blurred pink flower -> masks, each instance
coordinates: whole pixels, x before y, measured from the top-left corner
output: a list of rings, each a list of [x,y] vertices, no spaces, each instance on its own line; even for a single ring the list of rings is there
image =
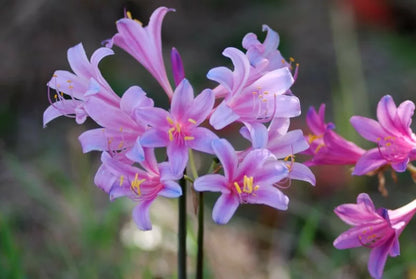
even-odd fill
[[[313,133],[306,136],[310,147],[305,153],[313,156],[313,158],[304,164],[311,166],[318,165],[344,165],[355,164],[365,151],[353,143],[345,139],[333,131],[336,126],[332,123],[325,123],[325,104],[321,104],[318,114],[313,107],[309,109],[306,120],[309,128]]]
[[[377,148],[370,149],[360,158],[355,167],[353,173],[355,175],[362,175],[378,169],[385,165],[390,165],[395,171],[400,172],[405,171],[409,161],[416,159],[416,136],[412,131],[410,127],[415,107],[414,103],[409,100],[401,103],[397,108],[391,96],[386,95],[379,101],[377,109],[377,116],[378,122],[369,118],[358,116],[353,116],[350,121],[359,134],[367,140],[377,143]]]
[[[394,257],[400,255],[400,247],[398,238],[408,223],[416,212],[416,200],[402,207],[395,210],[389,210],[382,208],[376,210],[372,201],[367,194],[363,193],[357,197],[357,204],[344,204],[337,207],[334,211],[343,221],[355,227],[343,233],[334,241],[334,246],[338,249],[348,249],[362,246],[371,248],[370,258],[368,264],[368,270],[373,278],[381,278],[388,255]]]

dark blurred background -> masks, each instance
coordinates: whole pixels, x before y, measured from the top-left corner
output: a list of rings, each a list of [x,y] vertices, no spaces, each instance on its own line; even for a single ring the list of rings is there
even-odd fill
[[[176,278],[176,200],[159,200],[151,209],[154,228],[151,232],[139,232],[132,223],[130,212],[134,204],[127,200],[120,200],[110,203],[106,194],[94,186],[93,178],[99,163],[98,153],[82,154],[77,138],[80,133],[93,125],[89,122],[82,126],[76,125],[73,120],[62,117],[49,124],[47,129],[42,129],[42,115],[48,104],[46,84],[56,69],[70,70],[66,57],[67,49],[82,41],[89,57],[103,40],[109,38],[116,32],[115,21],[123,16],[124,7],[146,24],[153,10],[162,5],[177,9],[165,17],[162,35],[166,61],[173,45],[182,55],[187,76],[197,92],[215,85],[204,77],[211,67],[231,64],[220,52],[228,46],[241,47],[241,40],[246,33],[254,31],[263,41],[262,24],[266,24],[280,33],[280,49],[286,58],[293,57],[300,66],[299,77],[292,90],[301,100],[303,113],[311,106],[327,103],[327,121],[334,121],[340,134],[366,148],[372,146],[362,140],[349,124],[351,115],[362,115],[374,118],[377,101],[385,94],[392,94],[397,104],[407,99],[416,100],[416,2],[412,0],[318,0],[196,1],[187,0],[157,1],[100,1],[2,0],[0,4],[0,99],[0,278]],[[388,198],[384,198],[377,190],[377,178],[351,178],[349,167],[313,167],[317,177],[317,187],[313,188],[304,183],[294,182],[285,192],[292,198],[288,212],[278,212],[262,206],[242,206],[228,226],[217,226],[210,220],[210,212],[216,194],[208,197],[206,227],[206,278],[368,278],[367,267],[368,251],[364,248],[342,251],[333,248],[332,242],[338,234],[349,228],[332,213],[333,208],[341,203],[354,202],[358,192],[368,192],[379,207],[396,208],[416,198],[415,186],[407,173],[398,175],[398,183],[387,177]],[[115,47],[116,55],[103,60],[99,67],[116,92],[120,93],[133,84],[139,85],[151,96],[163,96],[159,87],[134,59]],[[416,245],[413,237],[416,227],[413,220],[401,237],[402,256],[387,261],[385,278],[416,278]],[[189,204],[189,273],[193,274],[196,240],[195,217]],[[306,130],[304,113],[292,122],[292,127]],[[161,99],[156,102],[162,105],[166,102]]]

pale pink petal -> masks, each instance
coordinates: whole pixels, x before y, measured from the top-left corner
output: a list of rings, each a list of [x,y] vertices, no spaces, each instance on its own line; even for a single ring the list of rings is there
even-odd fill
[[[238,207],[240,203],[239,198],[236,196],[232,194],[222,194],[217,200],[215,204],[212,212],[212,216],[214,221],[219,224],[224,224],[228,223],[228,222],[234,214]]]
[[[244,53],[237,49],[235,48],[229,47],[224,50],[222,54],[232,60],[234,66],[233,79],[233,84],[232,89],[233,93],[238,92],[244,87],[249,76],[250,66],[249,62],[247,58]]]
[[[154,148],[155,147],[163,147],[168,145],[170,141],[169,142],[169,137],[167,132],[159,130],[155,128],[152,128],[148,130],[141,136],[140,141],[140,143],[142,146]]]
[[[350,122],[355,129],[361,136],[370,141],[376,142],[383,138],[386,134],[386,130],[385,132],[378,122],[372,119],[364,117],[358,116],[355,116],[351,117]]]
[[[193,89],[191,85],[187,79],[183,79],[176,89],[173,95],[171,105],[171,113],[175,118],[177,121],[184,122],[189,120],[184,119],[182,118],[186,115],[186,111],[192,107],[192,103],[194,98],[194,94]]]
[[[193,100],[192,105],[191,107],[187,108],[188,109],[184,112],[185,114],[187,119],[183,119],[186,121],[191,121],[188,119],[192,119],[197,123],[193,124],[197,126],[199,125],[207,118],[213,107],[215,101],[215,97],[213,91],[209,89],[205,89]]]
[[[223,139],[216,139],[218,140],[213,140],[212,145],[212,149],[213,147],[214,151],[221,163],[223,168],[225,177],[228,179],[233,179],[236,171],[237,165],[237,157],[234,149],[230,143],[227,140]]]
[[[229,69],[225,67],[218,67],[211,69],[207,74],[207,78],[209,79],[217,82],[225,88],[227,92],[231,92],[232,91],[233,83],[233,72]]]
[[[65,115],[70,115],[75,114],[75,109],[77,106],[82,104],[82,102],[81,101],[73,100],[61,100],[63,101],[59,101],[55,102],[46,109],[43,115],[43,125],[45,128],[47,124],[51,121],[60,116]]]
[[[172,141],[167,147],[167,154],[172,170],[173,173],[178,175],[183,173],[185,169],[188,162],[188,149],[186,145]]]
[[[152,229],[152,225],[150,219],[149,208],[154,199],[150,199],[148,200],[144,200],[139,203],[133,210],[132,215],[133,215],[133,219],[137,226],[140,230],[150,230]]]
[[[309,183],[314,186],[315,186],[316,180],[315,176],[311,170],[305,165],[300,163],[294,162],[291,166],[289,177],[292,179],[305,181]]]
[[[287,156],[298,153],[305,150],[309,148],[309,146],[303,134],[302,130],[293,130],[281,136],[277,136],[274,138],[269,137],[267,148],[278,158],[284,158]]]
[[[161,196],[169,198],[176,198],[182,195],[182,191],[181,186],[177,183],[173,181],[169,180],[170,181],[164,181],[163,183],[164,187],[158,194],[158,196]]]
[[[224,176],[217,174],[208,174],[197,178],[194,183],[194,187],[196,191],[204,191],[217,192],[221,192],[227,194],[231,192],[229,188],[228,187],[228,182]]]
[[[68,49],[67,55],[68,61],[72,69],[77,76],[82,76],[88,78],[93,77],[94,75],[90,62],[88,59],[84,49],[82,43],[80,43],[75,46]]]
[[[212,126],[217,130],[219,130],[227,126],[240,118],[240,116],[233,111],[225,102],[222,102],[214,111],[210,118],[209,122],[211,126]]]
[[[262,187],[261,185],[257,191],[255,191],[255,195],[249,195],[246,200],[250,203],[257,204],[264,204],[279,210],[287,210],[289,201],[289,198],[285,195],[278,189],[274,187]]]
[[[352,174],[355,175],[363,175],[375,170],[384,165],[388,163],[386,159],[381,155],[379,149],[375,148],[368,151],[362,155],[362,156],[357,162],[355,166]]]
[[[218,136],[207,128],[199,127],[195,127],[190,135],[193,139],[186,142],[188,147],[192,149],[211,154],[215,153],[214,152],[212,148],[212,142],[214,139],[218,139]]]
[[[397,109],[395,104],[391,96],[389,95],[385,95],[379,102],[377,108],[377,118],[380,124],[385,130],[391,132],[389,133],[394,133],[398,132],[397,129],[397,125],[401,125],[395,121],[396,113]]]

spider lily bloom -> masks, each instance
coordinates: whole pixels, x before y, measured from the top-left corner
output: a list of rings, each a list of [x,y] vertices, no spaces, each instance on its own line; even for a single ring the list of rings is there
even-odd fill
[[[288,172],[284,165],[276,160],[271,153],[264,149],[251,150],[239,164],[237,154],[229,142],[224,139],[217,139],[212,142],[212,147],[216,155],[219,159],[224,170],[224,175],[214,174],[210,174],[202,176],[196,179],[194,183],[194,188],[198,191],[202,191],[221,192],[221,197],[217,200],[213,209],[212,215],[215,222],[221,224],[225,224],[229,221],[240,204],[245,203],[260,204],[264,204],[280,210],[286,210],[288,206],[289,198],[273,185],[287,176]]]
[[[181,187],[174,181],[180,178],[173,175],[168,164],[165,162],[158,165],[152,149],[147,149],[145,159],[140,165],[143,169],[122,162],[114,159],[107,153],[103,152],[101,159],[106,169],[107,173],[104,178],[107,178],[109,173],[117,178],[109,190],[110,200],[125,196],[138,203],[133,210],[133,219],[140,230],[151,230],[152,227],[149,214],[149,207],[154,200],[159,196],[171,198],[175,198],[182,195]]]
[[[256,148],[265,148],[271,152],[277,159],[283,159],[285,166],[289,169],[288,178],[306,181],[313,185],[315,185],[316,180],[314,175],[308,167],[301,163],[295,162],[295,154],[299,153],[309,148],[309,146],[303,134],[302,130],[296,130],[288,131],[290,120],[287,118],[274,118],[268,128],[266,137],[267,141],[264,145]],[[243,127],[239,130],[243,137],[250,141],[251,139],[249,131],[246,127]],[[253,148],[249,148],[247,151],[239,153],[239,157],[244,156]]]
[[[253,82],[249,82],[250,72],[250,64],[246,55],[239,50],[234,48],[228,48],[224,50],[223,55],[229,57],[232,61],[234,65],[234,72],[224,67],[218,67],[210,70],[206,76],[210,79],[216,81],[222,85],[228,92],[227,96],[224,99],[215,109],[210,118],[210,124],[217,130],[221,129],[236,121],[241,122],[249,129],[254,141],[264,141],[260,138],[266,129],[262,123],[271,121],[273,117],[292,117],[300,115],[300,106],[299,99],[294,96],[284,95],[294,82],[292,75],[287,68],[283,68],[268,72]]]
[[[400,172],[405,171],[409,161],[416,159],[416,136],[412,131],[410,127],[411,123],[411,118],[414,112],[415,107],[414,103],[410,101],[402,102],[397,108],[391,96],[386,95],[379,101],[377,109],[377,115],[378,121],[364,117],[358,116],[353,116],[350,121],[353,126],[361,136],[370,141],[375,142],[378,146],[366,152],[357,163],[353,172],[354,175],[362,175],[375,170],[385,165],[390,165],[395,171]]]
[[[162,87],[171,99],[173,92],[167,76],[162,54],[161,33],[161,27],[163,19],[167,12],[175,10],[164,7],[160,7],[154,11],[149,20],[148,26],[143,27],[141,22],[135,19],[132,19],[131,12],[126,12],[126,17],[121,19],[116,22],[118,33],[114,35],[112,39],[108,40],[106,46],[111,48],[114,44],[127,52],[132,56],[149,71]]]
[[[307,136],[307,139],[310,146],[308,150],[303,153],[313,155],[313,158],[304,163],[309,166],[320,165],[344,165],[355,164],[365,152],[365,151],[353,143],[345,139],[333,131],[336,126],[332,123],[325,123],[325,105],[321,104],[318,114],[313,107],[310,107],[306,117],[307,124],[312,133]]]
[[[61,70],[55,71],[51,79],[47,84],[48,88],[54,89],[57,93],[54,95],[53,100],[49,99],[51,104],[45,111],[43,117],[44,126],[52,120],[62,115],[75,117],[77,123],[82,124],[86,119],[88,115],[85,110],[84,105],[85,100],[91,95],[96,95],[111,104],[118,104],[120,98],[117,96],[103,77],[98,67],[99,62],[106,56],[114,54],[112,50],[107,48],[98,48],[92,55],[89,62],[82,44],[80,44],[68,49],[67,55],[68,61],[72,69],[75,74],[70,72]]]
[[[416,200],[400,208],[393,210],[389,210],[382,208],[376,210],[372,201],[367,194],[363,193],[357,197],[357,204],[344,204],[337,207],[334,211],[344,222],[354,227],[343,233],[334,241],[334,246],[338,249],[348,249],[362,246],[371,248],[370,258],[368,264],[368,270],[373,278],[381,278],[388,254],[392,257],[400,255],[400,248],[398,238],[408,223],[416,212]]]
[[[207,89],[203,91],[194,99],[193,90],[188,80],[183,79],[176,89],[173,95],[170,112],[164,110],[160,108],[155,108],[141,109],[138,113],[142,119],[146,120],[151,127],[141,136],[140,143],[143,147],[155,148],[156,147],[167,147],[167,156],[175,174],[182,174],[186,166],[188,159],[188,148],[208,153],[213,153],[211,146],[211,140],[218,138],[215,134],[206,128],[198,127],[207,117],[211,111],[214,104],[214,96],[211,90]]]
[[[109,104],[100,98],[93,96],[85,103],[85,110],[93,120],[103,127],[95,129],[89,130],[80,135],[79,139],[84,153],[94,150],[112,152],[127,152],[127,157],[134,161],[138,162],[144,159],[143,149],[138,143],[139,138],[145,131],[147,123],[137,115],[138,111],[148,108],[153,108],[153,100],[147,97],[145,92],[139,86],[132,86],[124,93],[117,107]]]

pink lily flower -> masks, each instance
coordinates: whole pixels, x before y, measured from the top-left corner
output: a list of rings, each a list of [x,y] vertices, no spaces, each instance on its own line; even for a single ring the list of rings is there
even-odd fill
[[[124,152],[128,158],[134,161],[139,162],[144,159],[144,152],[141,146],[138,142],[141,136],[145,131],[148,123],[138,116],[138,112],[144,109],[153,108],[153,100],[147,97],[145,92],[139,86],[132,86],[124,93],[118,106],[113,106],[97,96],[93,96],[85,102],[85,110],[92,119],[103,128],[98,128],[89,130],[80,135],[79,139],[84,153],[94,150],[105,151],[112,153]]]
[[[333,131],[336,126],[332,123],[325,123],[325,104],[321,104],[318,114],[313,107],[310,107],[306,118],[307,124],[312,133],[307,136],[307,139],[310,146],[305,154],[313,155],[313,158],[305,163],[307,166],[322,165],[344,165],[355,164],[366,151],[356,145],[352,142],[348,141]]]
[[[98,96],[110,104],[118,104],[120,98],[117,95],[111,88],[102,75],[98,67],[99,62],[106,56],[114,54],[112,50],[107,48],[99,48],[92,54],[90,62],[81,43],[68,49],[67,55],[68,61],[72,69],[75,74],[70,72],[61,70],[55,71],[51,79],[47,84],[48,88],[56,90],[53,100],[50,100],[51,105],[45,110],[43,117],[43,122],[44,126],[52,120],[62,115],[74,117],[78,124],[82,124],[86,119],[88,115],[84,107],[84,103],[89,96],[94,95]]]
[[[385,165],[390,165],[396,172],[404,172],[407,166],[410,161],[416,159],[416,136],[412,131],[410,127],[411,123],[411,118],[414,112],[415,107],[414,103],[409,100],[401,103],[397,108],[391,96],[386,95],[379,101],[377,109],[377,116],[378,122],[369,118],[358,116],[353,116],[350,121],[353,126],[361,136],[370,141],[377,143],[377,148],[370,149],[365,153],[357,163],[352,175],[362,175],[375,170]]]
[[[162,53],[161,34],[161,27],[164,16],[170,11],[174,11],[175,10],[164,7],[160,7],[154,11],[150,18],[148,25],[149,26],[143,27],[141,22],[132,18],[130,12],[126,12],[126,17],[119,20],[116,22],[118,33],[114,35],[112,39],[108,40],[106,46],[111,48],[113,44],[121,48],[127,52],[146,68],[158,82],[171,99],[173,92],[167,76]]]
[[[148,122],[151,128],[146,130],[144,134],[141,136],[140,143],[143,147],[155,148],[156,147],[167,147],[167,155],[175,174],[182,174],[187,164],[188,158],[188,148],[212,154],[211,141],[218,137],[207,128],[198,127],[208,116],[214,104],[214,96],[211,90],[207,89],[203,91],[195,98],[192,87],[187,79],[183,79],[176,89],[173,95],[170,112],[164,110],[160,108],[149,108],[141,109],[138,113],[140,117]]]
[[[202,191],[221,192],[221,197],[217,200],[213,209],[212,216],[214,221],[219,224],[226,224],[231,218],[240,204],[246,203],[257,204],[264,204],[280,210],[286,210],[288,206],[289,198],[273,185],[287,176],[288,172],[284,165],[279,162],[266,149],[259,149],[249,152],[245,158],[239,164],[237,155],[230,143],[224,139],[217,139],[212,141],[212,147],[216,156],[220,161],[224,170],[224,175],[214,174],[210,174],[202,176],[196,179],[194,183],[194,188],[198,191]]]
[[[243,152],[239,152],[239,157],[244,156],[254,148],[264,148],[268,150],[278,159],[284,159],[282,161],[288,170],[288,179],[294,179],[308,182],[314,186],[316,182],[315,176],[308,167],[301,163],[295,162],[295,154],[302,152],[309,148],[309,146],[303,134],[302,130],[298,129],[296,130],[288,131],[290,122],[289,118],[273,118],[266,132],[267,134],[263,137],[267,140],[262,146],[250,148]],[[243,126],[240,130],[241,135],[248,140],[251,141],[251,137],[247,128]]]
[[[181,187],[174,181],[180,178],[172,174],[171,169],[166,162],[157,164],[153,149],[146,149],[145,154],[145,160],[140,163],[142,169],[117,159],[112,158],[110,154],[103,152],[101,159],[104,167],[99,169],[106,170],[96,174],[96,181],[102,181],[109,178],[112,183],[111,186],[106,182],[111,200],[125,196],[138,203],[133,210],[133,219],[140,230],[151,230],[152,226],[149,214],[149,208],[152,202],[159,196],[170,198],[175,198],[182,195]]]
[[[372,201],[367,194],[363,193],[357,197],[357,204],[344,204],[337,207],[334,211],[344,222],[354,227],[343,233],[334,241],[334,246],[338,249],[348,249],[363,246],[371,249],[368,265],[368,269],[372,278],[382,278],[384,268],[388,255],[394,257],[400,255],[400,247],[398,238],[408,223],[416,212],[416,200],[400,208],[393,210],[389,210],[382,208],[376,210]]]
[[[223,55],[229,57],[232,61],[234,65],[234,72],[224,67],[218,67],[210,70],[207,75],[208,78],[218,82],[228,91],[228,95],[224,99],[215,109],[210,118],[210,124],[217,130],[221,129],[236,121],[241,122],[249,129],[254,141],[261,141],[260,137],[264,134],[265,127],[262,123],[271,121],[273,117],[292,117],[300,115],[300,103],[297,97],[283,94],[290,88],[294,81],[290,72],[286,67],[272,71],[266,73],[253,82],[249,81],[250,73],[250,64],[246,55],[236,48],[228,48],[224,50]]]

